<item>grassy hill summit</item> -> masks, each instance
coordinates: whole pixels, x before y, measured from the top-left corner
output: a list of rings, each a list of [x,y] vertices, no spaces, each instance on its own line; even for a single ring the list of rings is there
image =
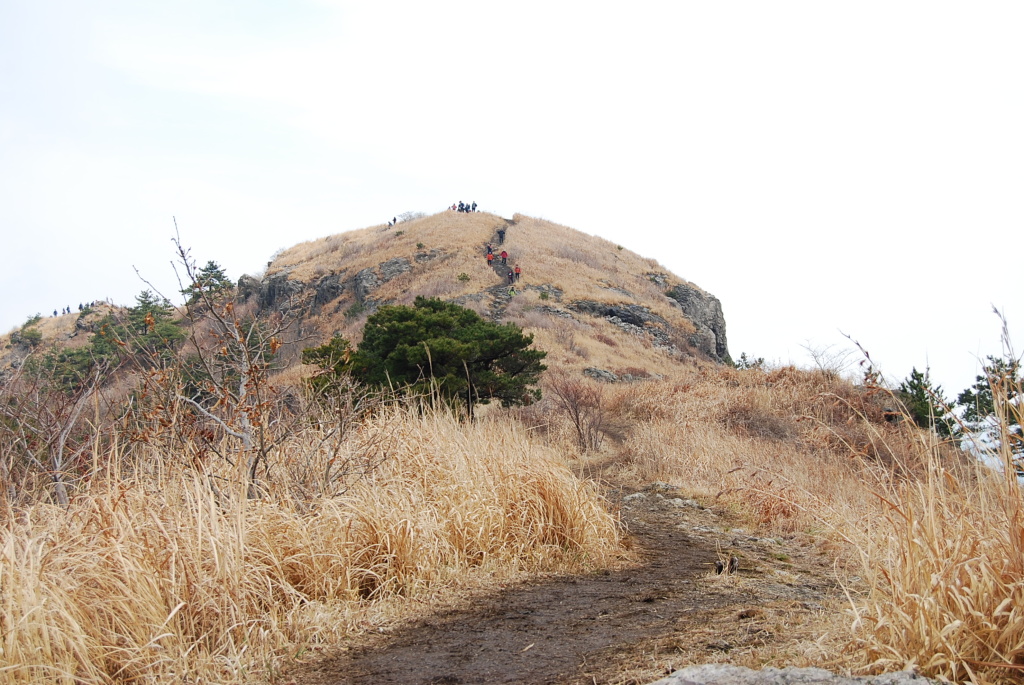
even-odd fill
[[[335,332],[357,343],[366,317],[382,304],[411,304],[416,296],[435,297],[461,304],[494,321],[515,323],[534,335],[539,348],[555,352],[551,361],[560,366],[601,369],[616,375],[661,374],[664,366],[698,358],[730,363],[724,320],[718,299],[665,270],[661,265],[606,240],[546,221],[519,215],[507,220],[492,214],[448,211],[399,223],[355,230],[303,243],[278,253],[261,280],[243,276],[239,284],[241,300],[257,302],[260,311],[282,307],[303,312],[304,322],[326,337]],[[488,244],[496,257],[490,265],[485,258]],[[511,282],[507,275],[519,266],[519,279]]]

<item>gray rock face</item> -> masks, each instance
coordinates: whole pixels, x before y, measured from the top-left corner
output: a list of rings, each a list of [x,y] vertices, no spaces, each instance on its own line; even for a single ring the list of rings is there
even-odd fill
[[[609,319],[616,318],[625,323],[642,328],[648,323],[656,323],[664,326],[668,323],[661,317],[652,313],[648,307],[634,304],[609,304],[586,300],[579,300],[571,303],[568,307],[580,312]]]
[[[285,306],[292,297],[300,293],[304,287],[302,283],[289,280],[287,272],[281,272],[261,281],[251,276],[245,275],[240,278],[238,284],[239,298],[244,301],[253,296],[258,298],[259,309],[263,310]]]
[[[412,266],[409,259],[402,257],[397,257],[380,264],[380,277],[382,282],[387,282],[398,276],[411,270]]]
[[[373,269],[367,268],[358,272],[354,278],[354,288],[357,299],[361,302],[365,300],[371,292],[380,286],[382,282]]]
[[[379,276],[376,269],[369,268],[359,271],[354,278],[353,285],[356,297],[361,302],[365,302],[371,293],[385,283],[402,274],[409,272],[412,268],[412,262],[406,257],[396,257],[378,265]]]
[[[345,289],[345,285],[341,278],[341,274],[334,274],[324,277],[318,281],[315,287],[315,293],[313,305],[313,310],[318,310],[341,295]]]
[[[679,305],[683,312],[697,327],[697,331],[691,339],[691,344],[715,359],[727,363],[731,362],[727,345],[725,320],[720,301],[712,295],[704,293],[688,285],[681,284],[673,287],[666,294]]]
[[[241,301],[245,301],[254,295],[260,292],[262,285],[261,281],[253,276],[247,274],[240,277],[237,286],[237,291],[238,297]]]
[[[651,685],[928,685],[938,682],[907,671],[890,673],[877,676],[849,677],[837,675],[823,669],[786,667],[782,669],[768,668],[756,671],[747,668],[723,664],[705,664],[685,668],[675,672],[668,677],[657,681]]]

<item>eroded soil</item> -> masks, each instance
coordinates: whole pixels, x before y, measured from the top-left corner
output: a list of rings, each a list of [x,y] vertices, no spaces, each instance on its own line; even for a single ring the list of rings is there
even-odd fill
[[[656,484],[638,492],[616,490],[608,496],[622,507],[622,517],[640,561],[628,568],[605,570],[582,576],[549,577],[477,595],[456,607],[441,608],[427,617],[384,634],[368,634],[354,639],[341,653],[292,670],[282,681],[299,685],[523,683],[648,683],[690,663],[727,662],[756,667],[764,665],[823,665],[821,648],[841,625],[835,618],[841,605],[828,554],[807,535],[766,538],[753,536],[724,511],[701,506],[670,487]],[[714,562],[731,554],[739,559],[739,571],[731,576],[714,573]]]

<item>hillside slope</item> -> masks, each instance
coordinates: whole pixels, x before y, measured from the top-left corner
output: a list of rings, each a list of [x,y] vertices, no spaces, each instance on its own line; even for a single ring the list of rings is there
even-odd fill
[[[461,213],[449,211],[390,226],[385,225],[345,232],[294,246],[276,256],[261,279],[247,276],[239,281],[239,298],[262,312],[279,309],[299,316],[306,338],[324,340],[336,333],[357,342],[366,317],[383,304],[409,304],[419,295],[458,302],[493,320],[518,324],[535,336],[537,346],[553,353],[548,362],[562,367],[588,368],[597,373],[643,377],[686,360],[730,361],[721,305],[716,298],[664,269],[660,264],[603,239],[540,219],[517,215],[508,220],[488,213]],[[508,274],[518,264],[523,272],[510,296]],[[496,258],[490,267],[485,258],[487,245],[492,245]],[[509,252],[504,266],[499,253]]]

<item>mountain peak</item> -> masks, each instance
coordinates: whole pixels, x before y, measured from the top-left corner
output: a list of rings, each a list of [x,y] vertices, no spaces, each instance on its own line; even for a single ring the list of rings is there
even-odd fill
[[[651,375],[666,364],[699,359],[730,362],[720,301],[693,284],[670,273],[658,263],[604,239],[541,219],[516,214],[510,219],[483,212],[468,213],[447,211],[402,222],[349,231],[298,244],[277,254],[262,278],[244,277],[239,281],[239,299],[254,302],[260,311],[286,308],[301,315],[305,329],[323,340],[335,333],[358,342],[366,317],[383,304],[411,304],[416,296],[435,297],[461,304],[492,320],[515,323],[534,335],[537,346],[555,353],[549,359],[553,364],[602,371],[610,377]],[[514,267],[522,272],[515,281]],[[489,247],[494,259],[486,259]]]

